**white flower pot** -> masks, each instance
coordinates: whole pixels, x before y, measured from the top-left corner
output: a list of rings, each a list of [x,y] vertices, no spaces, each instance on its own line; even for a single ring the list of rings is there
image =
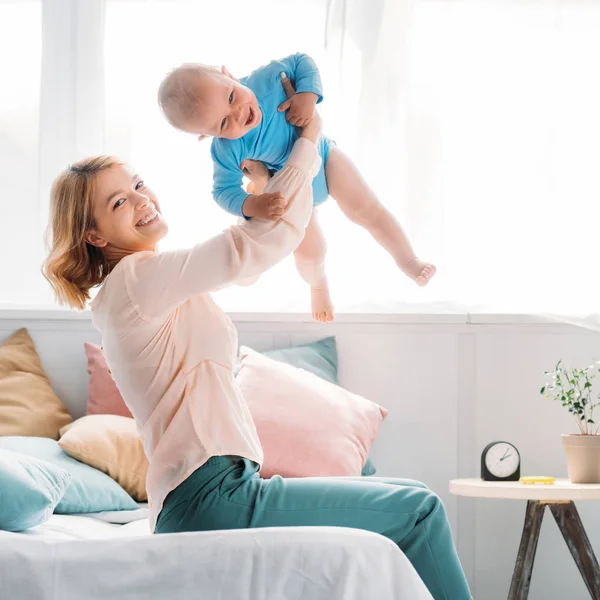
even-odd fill
[[[569,480],[573,483],[600,483],[600,435],[562,434],[562,440],[566,455]]]

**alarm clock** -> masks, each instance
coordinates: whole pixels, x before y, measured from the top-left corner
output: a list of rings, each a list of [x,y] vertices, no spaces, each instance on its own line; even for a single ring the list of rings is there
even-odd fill
[[[502,441],[496,441],[487,445],[484,449],[481,456],[481,478],[486,481],[519,481],[520,475],[520,455],[517,449],[513,444]]]

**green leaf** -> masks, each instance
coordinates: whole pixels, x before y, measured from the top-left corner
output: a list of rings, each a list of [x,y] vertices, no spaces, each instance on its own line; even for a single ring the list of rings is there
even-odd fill
[[[545,386],[541,388],[540,393],[540,394],[544,394],[546,389],[546,386]]]

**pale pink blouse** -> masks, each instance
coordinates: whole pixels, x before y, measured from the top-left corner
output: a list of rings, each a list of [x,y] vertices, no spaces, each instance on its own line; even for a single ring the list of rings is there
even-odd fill
[[[137,423],[149,461],[147,484],[152,532],[166,495],[213,455],[233,455],[247,458],[262,464],[263,453],[249,409],[235,382],[232,371],[238,346],[237,332],[231,321],[213,300],[209,292],[234,282],[250,279],[269,269],[297,248],[303,238],[312,210],[312,180],[318,171],[321,162],[316,145],[302,137],[296,142],[285,167],[272,178],[265,191],[281,191],[291,204],[283,218],[275,222],[252,220],[229,228],[215,237],[186,250],[159,252],[137,252],[121,260],[107,278],[92,304],[94,326],[101,332],[103,349],[114,379]]]

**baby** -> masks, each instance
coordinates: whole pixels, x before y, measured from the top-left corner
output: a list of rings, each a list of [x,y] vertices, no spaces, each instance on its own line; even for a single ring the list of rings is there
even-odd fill
[[[322,101],[322,88],[318,69],[311,57],[298,53],[259,68],[240,80],[233,77],[225,67],[219,68],[198,64],[184,64],[168,74],[159,87],[158,100],[165,117],[176,129],[197,135],[199,140],[212,137],[211,153],[214,163],[213,195],[218,204],[229,212],[242,218],[279,219],[285,210],[285,201],[278,194],[261,193],[270,175],[283,167],[298,136],[295,126],[302,127],[312,119],[316,104]],[[293,254],[300,275],[311,287],[312,318],[320,322],[331,322],[334,314],[324,267],[326,248],[325,238],[318,222],[316,207],[331,195],[344,213],[351,221],[365,228],[393,258],[400,269],[419,285],[426,285],[436,272],[435,267],[417,258],[400,224],[375,196],[349,158],[328,137],[320,136],[319,151],[322,161],[321,169],[313,181],[313,199],[315,207],[303,241]],[[244,173],[251,181],[247,192],[241,187]],[[287,86],[288,99],[280,82]]]

